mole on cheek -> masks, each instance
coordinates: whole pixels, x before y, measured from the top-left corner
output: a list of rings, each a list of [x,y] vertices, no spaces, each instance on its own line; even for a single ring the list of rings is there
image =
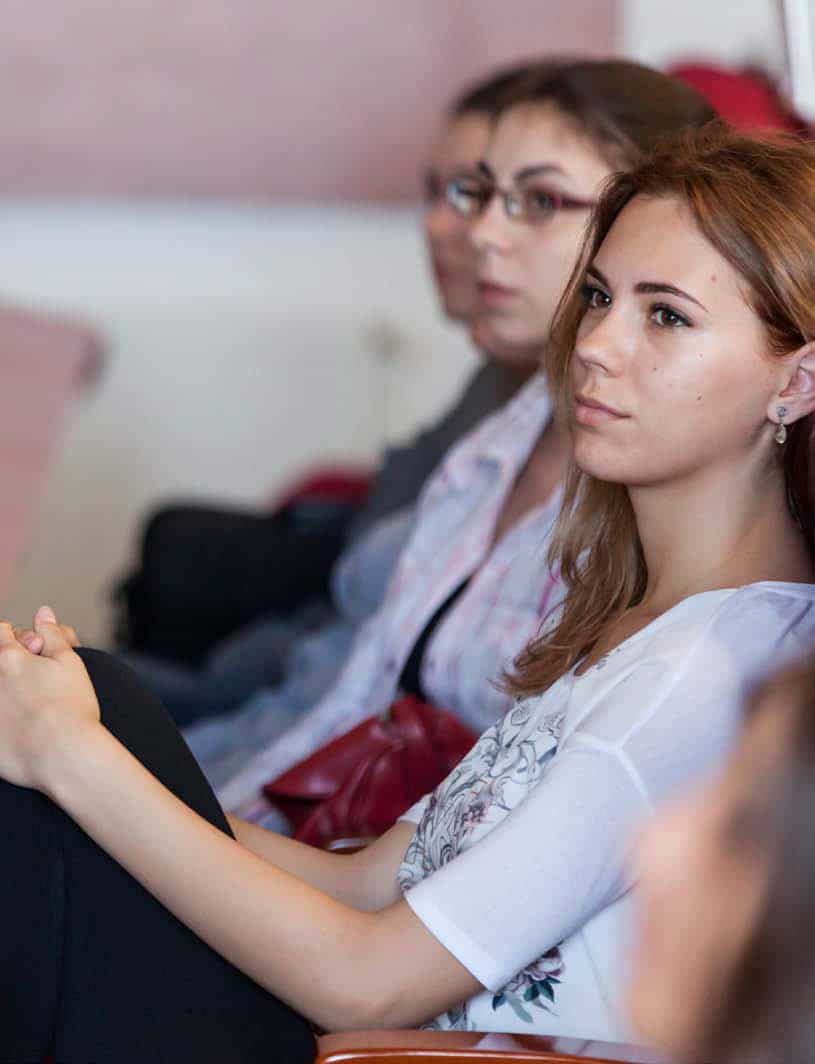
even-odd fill
[[[700,395],[697,395],[697,402],[702,400],[703,397],[702,394],[698,394]]]

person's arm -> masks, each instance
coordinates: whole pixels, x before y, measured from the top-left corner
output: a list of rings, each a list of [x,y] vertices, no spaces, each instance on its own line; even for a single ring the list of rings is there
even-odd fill
[[[14,783],[43,791],[168,909],[212,947],[256,981],[325,1029],[416,1025],[480,990],[478,982],[426,929],[403,900],[372,914],[342,903],[268,862],[200,818],[163,786],[100,724],[98,703],[81,660],[71,650],[55,625],[40,623],[35,627],[46,643],[41,657],[29,653],[16,641],[9,625],[0,625],[0,775]]]
[[[399,866],[415,830],[415,824],[399,822],[384,835],[361,851],[346,855],[327,852],[264,829],[231,815],[226,816],[238,841],[258,856],[328,894],[336,900],[362,911],[378,911],[397,902],[401,897],[396,877]]]

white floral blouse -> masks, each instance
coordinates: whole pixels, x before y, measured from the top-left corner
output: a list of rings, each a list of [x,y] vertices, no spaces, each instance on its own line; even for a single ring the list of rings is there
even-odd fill
[[[476,977],[486,990],[439,1017],[429,1026],[490,1031],[519,1031],[592,1039],[623,1040],[630,1037],[619,1007],[625,974],[632,891],[627,859],[631,838],[655,803],[697,780],[722,760],[735,735],[744,690],[769,666],[810,646],[815,636],[815,586],[767,582],[691,596],[657,619],[584,674],[566,674],[543,695],[520,702],[486,732],[446,780],[403,817],[418,826],[399,870],[399,884],[407,902],[435,937]]]

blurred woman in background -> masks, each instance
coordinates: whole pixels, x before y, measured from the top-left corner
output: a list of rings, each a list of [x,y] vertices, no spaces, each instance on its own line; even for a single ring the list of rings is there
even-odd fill
[[[245,625],[210,651],[201,669],[130,651],[124,658],[160,697],[181,727],[213,714],[227,714],[263,687],[263,710],[281,727],[315,704],[337,678],[361,623],[378,609],[397,558],[409,534],[419,491],[449,448],[490,413],[502,407],[529,375],[531,363],[528,358],[511,364],[485,350],[485,360],[454,405],[438,421],[406,444],[388,447],[367,500],[349,524],[345,546],[332,570],[329,603],[311,601],[286,617],[270,615]],[[476,310],[475,253],[469,238],[470,220],[452,209],[445,191],[455,177],[473,175],[486,147],[492,117],[503,95],[528,69],[523,66],[501,71],[464,92],[445,113],[423,175],[424,209],[423,224],[429,261],[442,311],[452,321],[467,324]],[[163,550],[170,570],[180,550],[189,559],[192,545],[189,538],[205,534],[199,511],[171,507],[154,516],[144,537],[156,565]],[[160,611],[165,627],[189,629],[191,617],[202,612],[186,599],[173,570],[161,603],[151,602],[150,611]],[[241,563],[234,545],[229,549],[231,582],[237,581]],[[254,535],[269,536],[269,518],[258,518]],[[204,571],[195,584],[212,587],[212,573]],[[275,560],[270,543],[270,579],[275,580]],[[256,564],[253,552],[246,564]]]
[[[402,552],[382,606],[359,633],[340,678],[317,705],[272,743],[280,724],[258,704],[225,727],[205,724],[187,733],[191,747],[228,808],[254,820],[269,815],[276,826],[281,822],[260,792],[261,786],[364,718],[384,712],[401,690],[452,712],[477,733],[504,714],[512,699],[493,680],[540,628],[541,620],[561,599],[564,585],[546,564],[546,550],[560,503],[560,484],[568,464],[570,444],[567,427],[555,418],[544,375],[536,371],[517,397],[452,450],[423,493],[410,539]],[[544,64],[507,89],[477,173],[464,173],[449,186],[453,204],[472,225],[471,239],[476,250],[479,300],[472,327],[476,341],[521,375],[538,370],[553,318],[599,188],[615,168],[632,166],[666,133],[708,121],[713,112],[697,93],[679,81],[630,62],[566,62]]]

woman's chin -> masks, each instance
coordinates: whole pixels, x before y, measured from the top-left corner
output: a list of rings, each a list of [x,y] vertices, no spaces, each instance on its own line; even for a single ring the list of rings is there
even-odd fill
[[[471,320],[470,327],[471,338],[476,346],[490,355],[494,361],[517,367],[536,368],[540,360],[545,342],[545,334],[542,330],[532,328],[526,323],[504,316],[479,313]]]
[[[574,436],[573,456],[575,464],[584,474],[600,481],[612,483],[626,483],[625,463],[615,461],[606,442],[596,438],[587,440],[583,438],[585,434],[578,432]]]

